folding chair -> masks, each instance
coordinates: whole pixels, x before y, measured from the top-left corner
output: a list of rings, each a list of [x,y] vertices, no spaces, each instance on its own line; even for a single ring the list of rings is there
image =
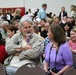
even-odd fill
[[[0,75],[6,75],[4,66],[0,63]]]
[[[72,53],[73,55],[73,63],[75,66],[76,62],[76,54]]]
[[[15,75],[46,75],[44,71],[40,66],[29,63],[29,64],[26,65],[26,64],[22,66],[16,71]],[[31,65],[31,67],[28,66]]]
[[[65,72],[63,75],[76,75],[76,67],[72,67],[72,68]]]

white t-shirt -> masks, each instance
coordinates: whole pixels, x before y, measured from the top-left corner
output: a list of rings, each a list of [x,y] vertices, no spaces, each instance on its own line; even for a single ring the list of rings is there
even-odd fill
[[[70,17],[72,17],[76,18],[76,13],[73,11],[71,11]]]

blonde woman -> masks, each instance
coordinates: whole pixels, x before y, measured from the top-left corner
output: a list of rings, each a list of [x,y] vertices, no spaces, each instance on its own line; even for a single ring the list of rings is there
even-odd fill
[[[70,38],[71,38],[68,43],[69,47],[70,47],[72,52],[76,54],[76,27],[75,27],[71,30],[70,34]]]
[[[22,9],[17,8],[14,13],[14,18],[13,16],[14,20],[20,19],[19,20],[21,19],[21,14],[20,16],[21,10]]]
[[[70,17],[72,17],[76,18],[76,10],[74,9],[76,9],[74,5],[71,5],[71,10]]]

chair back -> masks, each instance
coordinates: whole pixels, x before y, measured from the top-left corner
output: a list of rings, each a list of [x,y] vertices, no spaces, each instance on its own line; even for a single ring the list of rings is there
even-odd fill
[[[72,53],[73,57],[73,63],[75,66],[76,62],[76,54]]]
[[[74,67],[72,67],[72,68],[65,72],[63,75],[76,75],[76,68]]]
[[[0,75],[6,75],[5,72],[5,68],[4,67],[0,62]]]
[[[39,66],[38,65],[35,65],[30,63],[29,64],[26,64],[22,66],[16,71],[15,75],[46,75],[43,69]],[[30,64],[30,65],[29,65]],[[31,65],[32,65],[32,66]],[[31,66],[31,67],[30,66]]]

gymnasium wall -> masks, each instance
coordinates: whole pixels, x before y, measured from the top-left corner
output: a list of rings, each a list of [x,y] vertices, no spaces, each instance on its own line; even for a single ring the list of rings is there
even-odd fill
[[[4,9],[8,8],[6,9],[10,8],[14,8],[14,9],[19,7],[20,8],[22,9],[22,13],[24,13],[21,15],[25,14],[25,11],[26,11],[30,8],[31,8],[33,13],[37,7],[38,8],[40,9],[43,3],[47,3],[48,7],[47,5],[47,9],[46,12],[48,13],[49,12],[53,12],[53,14],[59,15],[59,13],[61,9],[62,5],[63,6],[67,9],[66,10],[70,16],[70,6],[74,4],[75,6],[76,4],[76,0],[0,0],[0,8],[6,8]],[[25,9],[26,9],[27,10],[25,10]]]

